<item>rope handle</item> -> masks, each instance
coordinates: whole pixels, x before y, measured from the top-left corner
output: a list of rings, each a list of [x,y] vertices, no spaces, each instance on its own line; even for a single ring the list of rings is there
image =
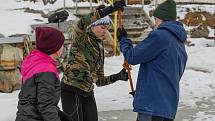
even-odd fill
[[[129,81],[131,90],[131,92],[134,92],[134,88],[132,79],[131,75],[131,71],[132,69],[130,64],[128,64],[128,63],[125,59],[124,62],[123,67],[127,70],[128,74]]]
[[[125,68],[127,70],[128,74],[129,84],[130,82],[131,93],[135,92],[134,91],[133,80],[132,82],[131,71],[132,69],[130,64],[128,64],[128,63],[125,59],[124,61],[123,68]],[[122,28],[122,24],[123,26],[122,21],[122,11],[120,10],[118,10],[119,26],[119,28],[123,29]]]

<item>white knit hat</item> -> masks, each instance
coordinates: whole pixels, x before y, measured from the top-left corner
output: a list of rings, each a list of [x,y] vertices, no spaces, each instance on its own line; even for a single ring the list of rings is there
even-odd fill
[[[109,25],[113,22],[112,21],[109,16],[105,16],[105,17],[99,19],[93,23],[92,22],[91,27],[93,27],[99,25]]]

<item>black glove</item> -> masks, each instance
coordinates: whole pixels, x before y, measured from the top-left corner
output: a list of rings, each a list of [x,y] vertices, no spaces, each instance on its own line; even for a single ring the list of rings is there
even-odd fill
[[[96,10],[101,10],[105,8],[107,6],[103,5],[100,5],[96,7]]]
[[[108,15],[113,12],[118,11],[116,10],[121,9],[121,11],[123,11],[125,6],[126,6],[125,1],[126,0],[122,0],[114,2],[111,6],[110,4],[110,6],[103,9],[101,9],[100,8],[99,13],[101,17],[102,18]]]
[[[117,0],[113,3],[112,7],[113,6],[116,10],[121,9],[122,13],[124,10],[125,5],[126,6],[125,0]]]
[[[72,121],[71,117],[66,113],[60,110],[58,110],[58,114],[60,118],[61,121]]]
[[[131,94],[134,98],[135,92],[135,91],[131,92],[128,93]]]
[[[127,74],[126,69],[122,69],[119,73],[111,75],[110,78],[112,82],[115,82],[119,80],[126,81],[128,80],[128,72]]]
[[[122,29],[120,28],[117,29],[117,37],[118,41],[121,41],[122,36],[123,37],[127,37],[127,33],[123,26],[122,25]]]

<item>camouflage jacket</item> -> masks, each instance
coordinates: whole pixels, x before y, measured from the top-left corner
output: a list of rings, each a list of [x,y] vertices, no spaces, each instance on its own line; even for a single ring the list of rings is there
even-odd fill
[[[72,34],[76,36],[70,37],[72,41],[72,42],[71,46],[67,60],[67,63],[64,69],[64,74],[63,79],[62,79],[65,84],[78,88],[86,92],[91,92],[94,88],[94,84],[95,82],[97,86],[103,86],[112,83],[110,79],[110,76],[104,76],[104,51],[103,44],[102,40],[98,39],[91,30],[89,26],[95,21],[99,19],[100,17],[99,13],[96,11],[85,16],[79,20],[74,28],[75,28]]]

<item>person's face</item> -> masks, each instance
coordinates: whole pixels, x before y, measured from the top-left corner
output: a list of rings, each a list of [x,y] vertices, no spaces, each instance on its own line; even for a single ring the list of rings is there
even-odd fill
[[[56,53],[58,57],[60,57],[63,51],[64,47],[63,45]]]
[[[162,23],[162,20],[158,18],[155,17],[155,26],[156,28],[160,26],[159,25]]]
[[[106,35],[106,33],[109,27],[109,25],[99,25],[95,26],[91,28],[93,33],[95,34],[95,36],[102,40],[104,40]]]

